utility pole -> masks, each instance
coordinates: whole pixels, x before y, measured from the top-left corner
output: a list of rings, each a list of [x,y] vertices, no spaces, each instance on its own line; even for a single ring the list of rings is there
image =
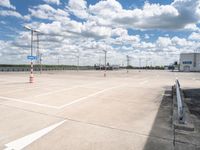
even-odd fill
[[[79,53],[79,48],[77,51],[77,71],[79,71],[79,60],[80,56]]]
[[[149,59],[147,57],[146,59],[146,71],[147,69]]]
[[[105,66],[104,77],[106,77],[107,63],[106,65],[107,61],[106,58],[107,60],[106,56],[107,58],[107,51],[105,50],[102,51],[105,53]]]
[[[30,75],[29,82],[32,83],[34,82],[33,69],[33,61],[31,58],[31,66]],[[31,30],[31,56],[33,56],[33,32],[35,31]]]
[[[39,36],[37,32],[36,36],[37,34],[37,61],[39,65],[40,61],[40,57],[39,59],[40,56],[39,45]]]
[[[141,58],[139,58],[139,73],[141,69]]]
[[[33,35],[35,31],[37,33],[41,31],[35,30],[27,26],[24,26],[24,28],[25,28],[30,31],[31,31],[31,57],[33,57]],[[31,59],[30,69],[30,73],[29,82],[32,83],[34,82],[33,68],[33,59]],[[37,45],[39,51],[39,41],[38,43],[38,47]]]
[[[101,56],[99,56],[99,65],[101,71]]]
[[[40,58],[39,56],[40,62],[40,74],[42,74],[42,53],[40,53]]]
[[[37,35],[37,58],[38,68],[40,64],[40,74],[42,74],[42,60],[41,56],[42,58],[42,53],[40,53],[39,46],[39,33],[37,32],[36,31]]]
[[[57,60],[58,66],[60,62],[59,63],[60,59],[59,61],[59,56],[58,56]]]
[[[128,69],[128,68],[130,65],[130,58],[127,54],[126,58],[127,56],[127,74],[129,72]]]

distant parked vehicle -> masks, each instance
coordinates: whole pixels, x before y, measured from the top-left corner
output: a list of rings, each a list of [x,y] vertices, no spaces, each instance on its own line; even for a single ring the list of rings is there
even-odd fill
[[[113,66],[107,65],[106,68],[106,70],[116,70],[120,68],[118,65],[111,65]],[[105,70],[105,66],[103,65],[94,65],[94,68],[97,70]]]

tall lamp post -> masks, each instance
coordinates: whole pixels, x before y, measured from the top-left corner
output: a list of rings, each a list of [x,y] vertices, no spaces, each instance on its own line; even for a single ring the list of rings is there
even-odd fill
[[[40,58],[39,56],[40,62],[40,74],[42,74],[42,53],[40,53]]]
[[[139,73],[141,69],[141,58],[139,58]]]
[[[33,55],[33,36],[34,32],[37,33],[41,32],[40,31],[33,29],[27,26],[24,26],[24,28],[30,31],[31,31],[31,58]],[[33,69],[33,59],[31,59],[31,61],[30,68],[31,66],[30,73],[29,82],[32,83],[34,82]],[[38,42],[37,41],[38,45],[37,47],[39,51],[39,41]]]
[[[127,54],[126,58],[127,56],[127,74],[129,72],[128,69],[128,68],[130,64],[130,58]]]
[[[77,53],[77,71],[79,71],[79,65],[80,53],[78,48]]]
[[[106,77],[106,73],[107,67],[106,69],[107,64],[106,66],[107,60],[106,59],[107,55],[107,51],[105,50],[102,51],[105,53],[105,64],[104,77]]]

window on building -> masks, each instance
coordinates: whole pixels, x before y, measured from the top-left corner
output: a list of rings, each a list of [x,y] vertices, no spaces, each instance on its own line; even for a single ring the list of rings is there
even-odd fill
[[[181,63],[186,64],[192,64],[192,61],[184,61]]]

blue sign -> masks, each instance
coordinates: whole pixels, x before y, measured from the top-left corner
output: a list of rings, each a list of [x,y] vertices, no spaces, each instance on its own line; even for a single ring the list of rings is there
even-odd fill
[[[27,56],[27,59],[32,60],[37,60],[37,56]]]

